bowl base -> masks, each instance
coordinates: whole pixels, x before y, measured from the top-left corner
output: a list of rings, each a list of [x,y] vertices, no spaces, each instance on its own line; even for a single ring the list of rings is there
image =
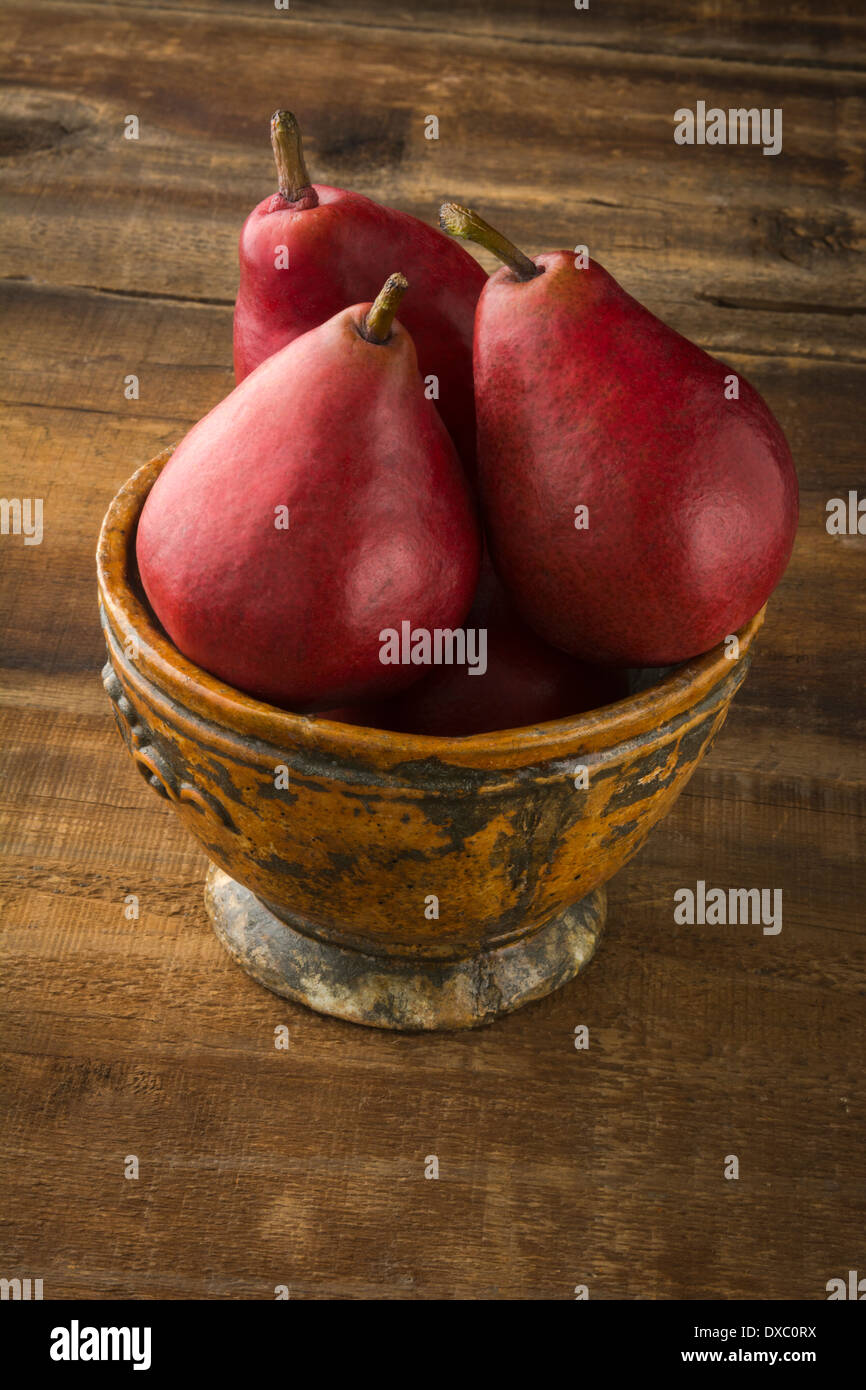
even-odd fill
[[[522,940],[460,959],[448,961],[368,954],[314,938],[273,915],[249,890],[211,863],[205,886],[205,906],[217,937],[245,972],[276,994],[305,1004],[314,1010],[367,1026],[406,1031],[468,1028],[483,1025],[535,999],[540,999],[582,971],[593,955],[606,917],[606,891],[601,887],[573,905]]]

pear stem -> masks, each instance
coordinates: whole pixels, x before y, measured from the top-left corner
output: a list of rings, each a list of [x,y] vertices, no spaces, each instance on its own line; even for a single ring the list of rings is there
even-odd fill
[[[392,324],[398,307],[408,287],[408,280],[401,273],[393,273],[386,281],[363,321],[362,336],[372,343],[383,344],[391,337]]]
[[[440,227],[451,235],[470,240],[492,252],[522,280],[526,281],[543,273],[543,268],[538,266],[518,248],[474,211],[456,203],[444,203],[440,209]]]
[[[271,142],[278,175],[279,192],[288,202],[295,203],[304,198],[311,207],[318,203],[318,197],[311,185],[303,153],[301,131],[295,116],[287,110],[278,110],[272,115],[270,124]]]

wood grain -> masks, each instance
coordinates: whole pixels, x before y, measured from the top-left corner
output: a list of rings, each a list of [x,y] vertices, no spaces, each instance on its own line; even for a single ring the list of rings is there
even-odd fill
[[[851,129],[864,95],[862,76],[819,69],[762,73],[763,103],[785,107],[783,154],[767,160],[756,147],[678,147],[673,140],[673,112],[702,98],[726,107],[742,105],[755,82],[751,66],[700,60],[684,70],[679,58],[479,38],[306,21],[293,23],[283,42],[264,43],[261,21],[215,12],[206,21],[208,98],[187,77],[187,55],[202,39],[202,14],[124,8],[108,27],[104,7],[8,5],[9,85],[2,94],[8,156],[6,274],[135,294],[179,296],[231,304],[236,288],[236,236],[245,213],[274,186],[265,122],[272,107],[291,101],[304,125],[311,168],[322,182],[345,183],[432,220],[443,197],[470,198],[530,250],[582,241],[652,309],[676,314],[676,327],[698,338],[711,326],[713,347],[864,357],[855,295],[863,286],[862,160]],[[50,213],[45,188],[75,217],[76,237],[65,236],[65,220]],[[424,116],[431,110],[441,115],[440,140],[424,140]],[[123,139],[123,118],[130,111],[141,118],[141,140]],[[325,85],[320,74],[335,71],[341,82]]]
[[[45,498],[45,538],[38,548],[0,535],[0,919],[2,926],[2,1276],[42,1276],[49,1297],[269,1298],[285,1282],[296,1299],[567,1298],[584,1282],[593,1298],[823,1298],[826,1280],[857,1266],[864,1212],[863,1038],[864,538],[827,535],[826,499],[864,486],[861,442],[863,385],[862,14],[842,5],[796,6],[635,3],[577,13],[558,3],[453,3],[418,14],[407,4],[296,3],[285,17],[240,0],[5,6],[0,121],[3,196],[0,495]],[[610,888],[609,927],[596,961],[574,985],[481,1033],[420,1038],[364,1032],[272,998],[234,968],[207,927],[201,901],[205,857],[128,764],[102,690],[93,557],[99,521],[117,486],[231,389],[230,342],[239,222],[271,185],[266,116],[279,103],[297,108],[318,179],[346,183],[431,219],[440,196],[470,199],[530,250],[582,241],[650,307],[750,376],[790,435],[803,487],[801,528],[791,568],[771,604],[752,671],[717,742],[670,816]],[[672,143],[672,111],[697,100],[784,108],[784,153],[772,160],[751,149],[680,149]],[[700,879],[713,886],[782,887],[785,925],[776,938],[755,927],[677,926],[672,894]],[[443,120],[439,144],[422,139],[427,111]],[[141,115],[142,140],[122,140],[126,113]],[[740,1181],[721,1176],[728,1153],[740,1155]],[[123,378],[140,375],[140,400],[123,399]],[[441,1180],[424,1180],[424,1158],[439,1155]],[[141,1158],[139,1181],[122,1177],[128,1153]],[[590,1026],[590,1050],[572,1045],[578,1023]],[[289,1025],[289,1051],[274,1050],[277,1024]],[[129,893],[139,896],[139,920],[123,916]]]
[[[591,5],[582,13],[558,0],[450,0],[450,4],[420,9],[404,0],[377,0],[376,4],[353,0],[293,0],[289,11],[276,17],[280,23],[350,24],[361,29],[409,30],[438,35],[457,33],[493,40],[505,38],[529,43],[548,42],[670,56],[676,54],[758,63],[763,68],[776,65],[817,65],[823,67],[863,68],[861,44],[866,36],[866,20],[856,6],[826,1],[819,6],[798,5],[781,26],[777,12],[763,0],[744,0],[736,6],[721,7],[712,0],[696,0],[686,10],[674,0],[635,0],[613,6]],[[268,6],[256,0],[161,0],[160,9],[210,15],[215,13],[264,25],[274,22]],[[153,8],[148,0],[129,0],[125,8]]]

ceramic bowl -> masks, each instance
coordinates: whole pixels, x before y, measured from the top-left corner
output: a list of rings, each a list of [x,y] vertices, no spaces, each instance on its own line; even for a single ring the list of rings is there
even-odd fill
[[[237,692],[186,660],[168,639],[145,602],[135,563],[135,528],[146,497],[171,451],[167,451],[137,471],[110,504],[98,548],[99,595],[108,659],[103,676],[121,734],[140,774],[173,808],[212,861],[205,887],[206,909],[217,934],[243,968],[268,988],[320,1011],[369,1025],[402,1029],[456,1028],[481,1024],[547,993],[575,975],[593,955],[606,914],[604,885],[640,848],[650,831],[669,811],[723,724],[730,702],[745,677],[763,610],[738,634],[738,654],[729,656],[725,645],[664,674],[649,687],[601,710],[541,725],[457,739],[390,733],[287,712]]]

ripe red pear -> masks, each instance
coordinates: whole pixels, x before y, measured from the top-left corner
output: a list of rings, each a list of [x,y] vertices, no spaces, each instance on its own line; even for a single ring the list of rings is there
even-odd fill
[[[580,662],[543,642],[520,618],[498,580],[485,551],[475,598],[462,626],[486,631],[486,670],[473,674],[469,665],[438,665],[400,695],[373,705],[326,711],[325,718],[394,731],[446,737],[458,737],[530,726],[583,713],[626,697],[629,690],[624,672]]]
[[[271,703],[298,710],[389,694],[418,678],[418,667],[382,664],[380,633],[405,621],[426,629],[459,626],[471,602],[479,568],[480,536],[472,498],[453,444],[423,389],[411,336],[392,318],[407,281],[392,275],[374,304],[354,305],[271,356],[191,430],[167,463],[144,505],[137,536],[137,561],[147,597],[171,639],[188,658],[229,684]]]
[[[472,378],[472,344],[475,307],[487,274],[458,243],[411,215],[379,204],[356,192],[310,182],[304,159],[299,127],[293,114],[278,110],[271,119],[271,135],[279,178],[279,191],[265,198],[247,217],[239,242],[240,284],[234,315],[234,359],[238,383],[266,357],[351,304],[373,300],[394,264],[399,264],[417,292],[401,311],[403,322],[414,340],[421,374],[438,378],[438,408],[469,472],[474,471],[475,425]]]
[[[664,324],[628,294],[596,261],[580,269],[573,251],[556,251],[531,260],[471,211],[446,203],[440,216],[444,228],[488,247],[507,263],[485,285],[476,314],[474,365],[478,420],[479,486],[488,540],[497,571],[526,620],[550,643],[588,660],[632,666],[664,666],[690,659],[739,629],[765,603],[787,566],[797,526],[798,492],[794,466],[784,435],[765,402],[743,377]]]

